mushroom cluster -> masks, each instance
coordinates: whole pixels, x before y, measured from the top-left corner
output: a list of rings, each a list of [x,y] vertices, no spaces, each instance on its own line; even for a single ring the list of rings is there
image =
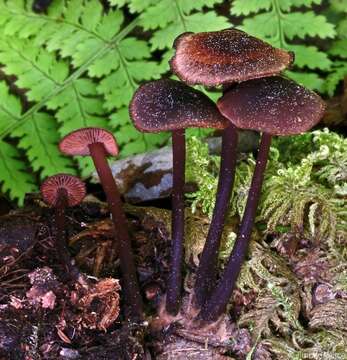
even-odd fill
[[[180,312],[181,304],[185,214],[184,194],[185,176],[185,129],[193,127],[219,129],[222,133],[222,146],[219,179],[215,205],[208,233],[197,270],[192,302],[196,319],[214,323],[223,314],[229,301],[246,254],[254,222],[272,137],[302,133],[317,124],[323,114],[325,107],[323,100],[316,94],[281,75],[282,71],[290,66],[294,58],[292,53],[278,49],[235,28],[221,31],[183,34],[174,41],[175,54],[170,61],[171,70],[180,80],[162,79],[142,84],[134,94],[130,104],[130,116],[138,130],[144,132],[172,131],[173,164],[171,268],[167,284],[165,312],[173,318]],[[118,146],[112,133],[100,128],[84,128],[72,132],[63,138],[59,145],[61,152],[70,156],[91,156],[105,193],[114,225],[114,246],[118,248],[122,277],[121,281],[131,320],[144,320],[143,309],[130,237],[119,191],[107,161],[107,156],[118,156]],[[217,283],[217,262],[220,243],[234,180],[237,156],[238,129],[250,129],[262,133],[254,173],[238,235],[223,273]],[[49,178],[42,184],[41,191],[44,201],[50,206],[55,208],[54,235],[60,258],[69,276],[74,280],[80,273],[73,263],[66,246],[65,229],[65,207],[78,205],[84,198],[86,191],[82,181],[71,175],[59,174]],[[191,87],[196,84],[211,87],[221,86],[225,91],[216,104],[202,92]]]
[[[166,299],[166,311],[173,316],[179,313],[183,247],[184,241],[184,213],[183,196],[184,174],[184,128],[189,127],[209,127],[222,130],[222,145],[220,171],[215,205],[205,245],[202,252],[195,282],[193,303],[199,318],[208,321],[216,321],[225,310],[230,298],[246,254],[255,217],[271,142],[271,135],[288,135],[301,133],[313,127],[322,117],[325,107],[323,100],[314,93],[280,75],[294,60],[293,54],[284,50],[275,48],[268,44],[239,30],[230,29],[221,31],[182,34],[174,42],[175,53],[170,62],[171,70],[183,83],[168,79],[153,81],[141,86],[134,94],[130,107],[130,114],[135,126],[141,131],[153,132],[167,130],[173,131],[173,140],[172,253],[171,274],[169,278]],[[217,285],[217,261],[221,238],[234,180],[237,154],[238,129],[251,129],[262,133],[255,170],[238,236],[226,267]],[[201,92],[187,86],[196,84],[208,87],[222,86],[224,90],[223,96],[216,105]]]
[[[127,310],[132,321],[143,321],[142,301],[136,273],[134,258],[125,214],[122,207],[121,197],[107,160],[107,156],[116,156],[118,152],[118,146],[113,134],[102,128],[83,128],[74,131],[65,136],[59,143],[59,149],[63,154],[71,156],[91,156],[107,199],[115,229],[114,234],[114,247],[118,249],[122,278],[122,287],[126,300]],[[47,178],[41,187],[41,193],[44,200],[48,205],[55,208],[54,235],[56,246],[63,265],[72,280],[76,280],[79,273],[77,268],[73,265],[66,246],[65,231],[65,207],[78,205],[82,201],[86,193],[85,187],[82,181],[74,176],[63,174],[59,174],[54,176]]]

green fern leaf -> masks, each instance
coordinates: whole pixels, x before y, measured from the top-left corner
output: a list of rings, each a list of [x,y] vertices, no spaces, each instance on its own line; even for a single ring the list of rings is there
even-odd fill
[[[253,18],[248,18],[244,20],[242,27],[245,31],[257,36],[263,37],[275,45],[284,47],[286,45],[285,38],[291,40],[295,37],[302,38],[302,39],[308,36],[312,37],[317,36],[321,38],[333,38],[336,33],[332,24],[328,23],[325,17],[321,15],[317,15],[313,12],[308,12],[302,13],[298,12],[286,13],[280,13],[274,10],[273,11],[254,16]]]
[[[317,36],[321,38],[333,38],[336,33],[332,24],[328,23],[325,17],[321,15],[317,15],[313,12],[309,11],[304,13],[296,12],[288,13],[283,20],[284,33],[287,38],[291,40],[295,37],[303,39],[307,36],[313,37]]]
[[[254,13],[258,12],[262,10],[269,10],[271,7],[271,0],[252,0],[248,1],[240,0],[234,0],[231,5],[231,14],[237,16],[245,15],[246,16],[250,14],[250,13]]]
[[[3,71],[8,75],[17,75],[17,79],[16,84],[19,88],[28,89],[26,95],[30,101],[40,101],[57,86],[61,85],[68,75],[68,65],[62,61],[57,61],[54,55],[44,50],[32,46],[29,41],[10,37],[0,38],[0,53],[1,63],[5,64]]]
[[[0,4],[0,23],[3,26],[5,35],[16,35],[21,38],[27,38],[35,36],[34,44],[39,45],[46,44],[48,51],[54,51],[59,50],[61,57],[72,57],[74,66],[80,66],[86,58],[86,55],[90,55],[90,50],[94,53],[98,51],[103,45],[118,33],[123,22],[123,16],[122,12],[116,10],[104,15],[101,3],[97,1],[70,0],[65,3],[63,0],[58,0],[50,7],[47,15],[39,15],[26,10],[22,2],[18,0],[8,1],[3,0]]]
[[[332,46],[329,50],[329,53],[334,56],[337,56],[341,58],[347,59],[347,39],[341,39],[335,41]]]
[[[279,32],[278,25],[276,22],[276,12],[270,11],[248,18],[244,19],[244,20],[240,28],[251,35],[259,37],[269,42],[275,46],[281,46],[281,35],[284,36]]]
[[[57,144],[59,140],[56,121],[53,117],[45,113],[36,113],[31,120],[26,122],[15,130],[10,136],[20,139],[17,147],[24,149],[34,171],[40,172],[41,179],[58,173],[75,173],[70,159],[61,155],[58,149]]]
[[[147,9],[149,7],[155,4],[156,4],[157,0],[109,0],[114,4],[120,6],[124,6],[124,4],[127,4],[131,13],[140,13]]]
[[[304,39],[307,43],[307,37],[332,38],[336,35],[334,25],[328,22],[325,16],[316,14],[312,11],[303,11],[305,12],[292,11],[292,8],[303,6],[309,8],[316,4],[320,4],[322,0],[285,0],[281,1],[275,0],[265,1],[260,3],[255,1],[250,2],[250,7],[248,8],[249,2],[236,2],[237,6],[235,14],[239,14],[246,15],[252,12],[257,14],[245,18],[239,28],[253,35],[261,38],[275,46],[294,51],[296,55],[295,66],[300,69],[308,69],[330,70],[332,63],[326,54],[319,50],[316,46],[291,44],[291,41],[298,39]],[[287,74],[295,80],[312,89],[321,91],[325,90],[323,79],[317,73],[309,72],[288,71]],[[253,10],[248,12],[248,9]]]
[[[147,30],[157,30],[154,34],[150,41],[152,50],[168,48],[172,46],[173,40],[180,34],[184,32],[191,31],[195,32],[202,31],[209,31],[218,30],[231,26],[225,17],[219,16],[213,11],[208,11],[204,13],[192,13],[193,11],[200,10],[204,7],[210,8],[216,4],[221,3],[221,0],[199,0],[195,1],[175,0],[160,0],[155,2],[144,11],[140,16],[142,26]]]
[[[145,42],[130,37],[120,42],[118,46],[105,57],[101,57],[92,64],[88,69],[91,76],[100,77],[106,73],[110,73],[107,78],[101,80],[98,88],[98,93],[104,96],[105,100],[105,108],[109,110],[123,106],[128,105],[134,92],[141,81],[153,78],[159,78],[161,70],[160,66],[156,62],[146,60],[150,55],[149,49]],[[108,62],[109,57],[113,57],[112,61]],[[107,61],[109,65],[107,66]]]
[[[335,11],[343,13],[347,13],[347,0],[331,0],[330,3],[331,6]]]
[[[310,69],[319,69],[326,70],[330,69],[332,62],[328,57],[326,53],[319,51],[317,47],[313,46],[295,45],[288,45],[287,48],[295,53],[295,63],[298,67],[302,68],[306,67]]]
[[[21,112],[22,111],[21,106],[20,100],[14,96],[9,94],[9,89],[7,85],[4,81],[0,81],[0,96],[1,100],[0,105],[0,132],[7,130],[8,127],[17,124],[20,118]]]
[[[55,115],[58,121],[61,125],[58,131],[61,136],[64,136],[68,133],[74,130],[85,127],[101,127],[111,130],[106,118],[106,114],[103,101],[97,92],[97,85],[91,80],[87,78],[80,78],[74,81],[59,94],[47,102],[47,107],[52,110],[56,111]],[[91,159],[78,157],[76,158],[83,177],[86,177],[94,171],[94,165]]]
[[[306,7],[310,7],[314,4],[318,5],[322,3],[322,0],[288,0],[288,1],[291,6],[298,7],[304,6]]]
[[[111,116],[110,126],[114,129],[117,134],[117,140],[118,144],[122,147],[122,151],[121,156],[127,156],[132,154],[137,153],[145,152],[163,145],[167,141],[171,134],[168,133],[159,133],[155,134],[143,133],[136,130],[133,126],[129,116],[129,112],[127,107],[124,107],[118,111],[118,112]]]
[[[36,190],[35,183],[35,179],[27,170],[28,165],[20,160],[21,155],[17,149],[12,145],[0,140],[0,165],[1,169],[0,176],[1,189],[3,193],[8,192],[12,199],[17,199],[20,205],[23,204],[25,193]],[[5,130],[10,125],[17,123],[19,120],[21,112],[21,105],[19,100],[14,96],[9,94],[9,90],[7,84],[1,80],[0,85],[0,95],[1,99],[0,110],[0,129]]]
[[[108,0],[108,4],[111,6],[115,6],[122,7],[127,4],[128,4],[130,0]]]
[[[227,27],[230,27],[230,23],[227,23],[226,19],[220,16],[217,16],[215,12],[211,11],[206,13],[196,13],[191,15],[185,16],[183,22],[173,22],[164,28],[156,31],[151,39],[152,49],[163,49],[171,47],[175,38],[182,33],[188,31],[194,32],[207,31],[211,31],[223,29]]]
[[[316,73],[301,72],[295,71],[286,71],[286,74],[292,79],[302,85],[313,90],[316,90],[320,92],[324,92],[326,88],[324,79],[322,78]]]
[[[123,133],[123,128],[130,135],[126,141],[121,138],[120,145],[124,145],[122,156],[140,150],[147,150],[160,145],[168,138],[168,134],[149,135],[136,132],[125,110],[133,93],[141,81],[158,78],[164,69],[162,65],[149,60],[151,54],[147,43],[132,37],[124,38],[137,24],[136,20],[121,31],[124,17],[120,10],[111,10],[105,15],[99,1],[70,0],[70,1],[57,0],[50,7],[47,15],[33,13],[25,8],[23,2],[17,0],[13,1],[0,1],[0,23],[4,26],[3,53],[5,73],[18,76],[17,85],[26,89],[28,98],[38,103],[20,118],[20,121],[31,121],[31,115],[44,106],[53,111],[59,125],[59,133],[62,137],[68,132],[83,126],[99,126],[116,129]],[[80,169],[85,176],[92,167],[92,163],[83,159],[78,159]],[[7,125],[0,135],[4,136],[15,130],[15,126],[11,128]],[[10,51],[7,46],[12,40],[9,34],[14,37],[16,47]],[[106,119],[109,111],[117,111],[109,124]],[[140,9],[142,3],[134,1],[131,5],[136,9]],[[69,77],[69,64],[77,69]],[[57,60],[57,51],[65,61]],[[32,50],[28,50],[29,40],[18,38],[29,38]],[[201,8],[201,5],[194,5],[193,8]],[[11,120],[15,124],[15,118]]]
[[[61,124],[59,131],[62,136],[63,136],[72,131],[82,127],[100,126],[101,127],[107,128],[107,122],[105,118],[105,112],[101,98],[97,94],[96,84],[88,78],[79,78],[73,82],[61,92],[47,102],[47,107],[52,110],[56,110],[56,118]]]
[[[19,205],[23,204],[25,194],[34,191],[38,188],[35,185],[35,178],[27,170],[27,165],[20,160],[21,155],[15,147],[1,140],[0,141],[0,164],[1,170],[0,175],[1,189],[3,193],[8,192],[11,198],[18,200]]]
[[[346,39],[347,37],[347,19],[344,19],[339,22],[337,26],[337,33],[340,39]]]
[[[339,83],[347,76],[347,62],[337,61],[334,62],[333,71],[327,77],[325,82],[324,87],[327,93],[331,96],[333,96],[336,88]]]

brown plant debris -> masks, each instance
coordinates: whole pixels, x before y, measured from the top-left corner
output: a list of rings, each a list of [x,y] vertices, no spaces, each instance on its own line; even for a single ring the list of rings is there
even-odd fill
[[[119,305],[119,294],[120,286],[118,280],[110,278],[103,279],[88,288],[83,296],[78,300],[76,305],[81,311],[81,316],[79,321],[82,326],[89,329],[96,329],[106,331],[115,321],[118,318],[120,310]],[[74,297],[74,292],[71,297]]]
[[[340,330],[347,331],[347,299],[335,299],[326,303],[318,305],[311,310],[311,318],[309,324],[310,328],[330,328]]]

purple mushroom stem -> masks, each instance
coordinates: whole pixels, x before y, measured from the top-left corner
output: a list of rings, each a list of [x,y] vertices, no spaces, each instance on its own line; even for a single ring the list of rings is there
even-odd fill
[[[55,207],[54,228],[53,226],[54,231],[55,243],[57,248],[60,259],[65,268],[68,277],[74,280],[79,276],[79,272],[76,266],[75,267],[72,263],[71,257],[67,248],[66,239],[66,220],[65,210],[68,205],[68,194],[66,188],[59,188],[57,192],[57,199]]]
[[[225,220],[229,204],[234,180],[237,156],[237,150],[238,132],[236,127],[231,122],[223,131],[220,169],[216,201],[210,226],[206,241],[200,260],[194,292],[197,304],[200,308],[208,297],[216,281],[216,277],[218,257],[218,253]]]
[[[183,129],[172,131],[173,165],[173,176],[172,199],[172,210],[173,214],[172,219],[172,236],[171,259],[171,269],[168,280],[166,304],[166,310],[172,315],[176,315],[180,307],[182,279],[183,249],[185,216],[184,203],[185,168],[185,159],[186,155],[185,142],[185,130]]]
[[[106,158],[106,153],[103,143],[97,142],[89,145],[90,153],[107,199],[115,228],[115,236],[119,245],[119,253],[120,265],[123,277],[122,281],[125,294],[124,298],[126,303],[129,304],[129,309],[134,319],[142,320],[143,316],[141,295],[140,294],[139,287],[136,274],[136,270],[127,225],[126,217],[122,208],[122,204],[119,192]]]
[[[267,133],[263,133],[257,158],[256,165],[250,188],[246,206],[240,227],[239,232],[228,262],[217,286],[203,306],[197,318],[207,321],[216,321],[221,314],[225,311],[238,277],[247,252],[252,230],[255,220],[256,212],[259,200],[270,147],[272,136]]]

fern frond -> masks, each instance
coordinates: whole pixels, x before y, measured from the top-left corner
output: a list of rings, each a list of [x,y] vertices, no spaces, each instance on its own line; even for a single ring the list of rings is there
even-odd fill
[[[344,79],[347,75],[347,62],[341,61],[335,61],[332,70],[327,77],[326,80],[324,88],[328,95],[333,96],[336,89],[339,83],[344,80]]]
[[[58,173],[76,173],[71,160],[60,153],[58,149],[59,136],[56,121],[51,115],[38,112],[28,121],[16,129],[11,135],[11,137],[19,138],[18,148],[25,150],[27,156],[30,161],[32,167],[35,172],[39,172],[41,179]]]
[[[261,38],[275,46],[294,51],[296,54],[295,66],[299,69],[313,69],[329,70],[331,66],[331,61],[325,53],[321,51],[315,46],[296,45],[291,43],[295,38],[306,39],[307,37],[332,38],[337,34],[333,25],[327,21],[326,17],[322,15],[318,15],[312,11],[293,11],[298,7],[306,7],[309,9],[315,4],[320,4],[322,0],[293,0],[283,1],[273,0],[259,1],[253,0],[251,1],[233,1],[231,8],[231,13],[238,16],[243,15],[247,16],[242,22],[241,29],[253,35]],[[310,88],[318,90],[323,90],[323,80],[314,72],[290,71],[288,76]]]
[[[127,107],[121,107],[116,113],[111,116],[110,124],[117,134],[117,139],[118,143],[122,146],[122,156],[126,156],[131,154],[144,152],[161,146],[166,143],[170,136],[170,133],[158,133],[154,134],[146,133],[141,133],[135,129],[129,116],[129,112]]]
[[[105,108],[109,110],[128,105],[133,93],[136,89],[141,81],[148,80],[152,78],[159,78],[161,71],[160,66],[156,63],[147,59],[150,57],[150,51],[148,45],[143,41],[130,37],[120,42],[116,48],[103,57],[100,57],[88,68],[89,76],[100,78],[104,75],[108,75],[106,79],[102,79],[97,91],[105,97]]]
[[[29,3],[27,9],[21,0],[13,0],[9,1],[3,0],[0,3],[0,23],[6,36],[11,36],[15,35],[21,38],[34,38],[34,44],[39,45],[46,45],[49,51],[58,51],[62,57],[71,57],[74,66],[79,66],[86,60],[85,56],[90,56],[90,52],[85,49],[92,48],[94,53],[98,51],[102,46],[113,38],[118,33],[123,22],[123,16],[121,11],[111,11],[107,14],[103,14],[103,9],[101,3],[97,1],[72,0],[68,1],[60,0],[55,1],[50,7],[47,15],[41,14],[37,14],[29,10],[31,5]]]
[[[331,47],[330,46],[329,52],[331,55],[340,57],[341,58],[347,59],[347,39],[341,39],[334,41],[334,42]]]
[[[0,174],[1,190],[4,193],[8,192],[11,198],[18,200],[19,205],[23,204],[25,194],[34,191],[38,188],[35,185],[35,179],[27,170],[27,165],[23,161],[19,160],[21,156],[17,149],[13,146],[1,140],[0,141],[0,164],[1,170]]]
[[[246,2],[242,0],[235,0],[232,2],[231,9],[231,14],[237,16],[245,15],[246,16],[252,13],[256,13],[262,11],[260,10],[264,10],[268,11],[271,7],[271,0],[251,0]]]
[[[36,55],[20,60],[26,65],[25,70],[39,65],[38,70],[43,72],[43,81],[34,84],[37,74],[20,75],[20,69],[7,68],[10,64],[13,57],[4,58],[7,73],[18,75],[18,86],[28,88],[28,94],[32,100],[41,101],[36,108],[46,106],[57,111],[57,119],[61,123],[60,134],[64,135],[67,131],[88,123],[94,126],[105,125],[105,120],[101,120],[101,116],[106,117],[109,111],[119,110],[112,116],[112,128],[118,130],[123,126],[136,133],[124,110],[128,104],[133,93],[141,81],[158,78],[163,67],[148,59],[151,54],[145,42],[132,37],[124,38],[139,23],[136,19],[125,28],[121,29],[124,19],[123,13],[119,10],[112,10],[105,14],[99,1],[95,0],[90,1],[76,0],[54,2],[46,15],[38,15],[25,8],[22,2],[17,0],[13,2],[7,1],[0,2],[0,22],[3,26],[7,41],[12,41],[9,35],[30,39],[32,49],[44,57],[57,62],[51,67],[66,66],[55,74],[53,83],[48,75],[51,75],[47,60],[43,61]],[[121,155],[126,155],[139,149],[148,150],[166,141],[167,136],[161,134],[141,136],[137,133],[126,146]],[[55,50],[61,57],[71,61],[71,65],[78,69],[70,76],[62,70],[68,69],[68,63],[56,60]],[[89,79],[79,79],[86,70],[91,78],[97,79],[99,84],[95,86]],[[26,52],[25,40],[17,39]],[[40,93],[42,100],[35,95]]]
[[[309,69],[313,70],[318,68],[324,70],[329,70],[332,64],[332,62],[329,58],[327,54],[323,52],[318,50],[318,48],[314,46],[296,45],[287,45],[287,48],[295,53],[295,63],[298,67],[302,68],[306,67]]]
[[[45,98],[47,94],[53,91],[56,86],[61,86],[68,75],[68,66],[65,62],[56,60],[54,54],[49,53],[43,49],[33,47],[29,41],[10,37],[0,37],[0,55],[1,63],[4,64],[3,71],[8,75],[17,75],[16,85],[20,88],[27,89],[26,95],[29,101],[40,101]]]
[[[334,17],[337,21],[337,25],[336,27],[337,33],[337,37],[332,43],[328,50],[328,54],[334,59],[333,67],[332,65],[330,72],[327,77],[325,85],[325,91],[332,97],[338,85],[347,75],[347,21],[346,17],[347,11],[347,5],[344,0],[339,0],[337,1],[330,1],[330,15]]]
[[[226,18],[222,16],[218,16],[213,10],[198,13],[197,11],[203,8],[212,8],[215,4],[219,4],[223,0],[197,0],[193,1],[177,0],[160,0],[158,1],[151,1],[147,8],[140,14],[141,24],[145,30],[156,30],[153,36],[150,40],[151,50],[160,49],[165,49],[171,47],[175,38],[183,32],[192,31],[194,32],[219,30],[225,28],[230,27],[230,24]],[[140,11],[139,7],[133,6],[136,11]],[[131,4],[135,5],[135,1],[131,1]]]
[[[0,96],[1,100],[0,105],[0,133],[5,130],[9,127],[18,123],[22,112],[20,100],[14,96],[9,94],[9,89],[7,85],[4,81],[0,81]]]
[[[40,177],[45,177],[60,172],[73,172],[71,160],[62,156],[57,148],[57,144],[59,140],[56,121],[53,117],[47,114],[38,112],[31,116],[30,120],[20,125],[11,133],[11,137],[19,139],[18,147],[24,150],[29,160],[34,171],[40,172]],[[21,107],[20,100],[13,95],[9,94],[8,85],[4,82],[0,82],[0,93],[2,101],[0,108],[0,124],[3,124],[3,130],[10,124],[16,124],[20,117],[21,111]],[[22,199],[25,193],[21,194],[17,193],[16,197],[22,201]],[[5,173],[12,167],[5,167],[1,170]],[[4,174],[4,178],[10,178],[12,174]],[[10,158],[14,158],[15,154],[6,160],[8,163]],[[18,191],[24,188],[19,186]],[[21,182],[18,177],[17,181]],[[13,155],[16,152],[12,151]],[[26,183],[25,179],[22,180]]]

